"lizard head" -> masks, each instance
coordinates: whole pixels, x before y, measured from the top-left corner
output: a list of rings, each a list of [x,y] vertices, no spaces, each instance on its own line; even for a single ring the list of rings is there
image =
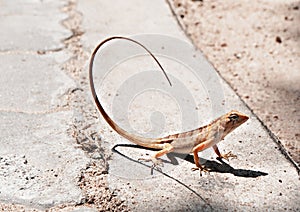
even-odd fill
[[[249,118],[248,116],[235,110],[233,110],[226,114],[224,118],[225,118],[225,135],[229,134],[231,132],[242,124],[246,122]]]

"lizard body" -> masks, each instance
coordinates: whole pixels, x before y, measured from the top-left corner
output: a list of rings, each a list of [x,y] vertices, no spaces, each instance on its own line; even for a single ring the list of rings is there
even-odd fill
[[[246,115],[234,110],[216,119],[207,125],[193,130],[181,133],[169,135],[162,138],[147,138],[135,135],[128,132],[117,125],[108,115],[101,104],[96,93],[93,78],[93,71],[92,73],[94,58],[99,48],[105,43],[114,39],[124,39],[136,43],[146,50],[159,66],[171,85],[171,83],[164,70],[158,61],[150,51],[144,46],[138,42],[129,38],[121,37],[110,37],[99,44],[95,49],[90,60],[89,71],[90,84],[93,97],[98,109],[108,124],[119,134],[130,141],[138,145],[149,148],[158,149],[159,151],[154,154],[150,159],[146,159],[146,161],[152,161],[156,166],[159,162],[158,158],[165,154],[172,152],[190,154],[188,153],[193,153],[194,157],[194,162],[198,169],[202,170],[204,169],[199,162],[199,158],[198,153],[208,148],[212,147],[217,155],[221,158],[237,157],[230,152],[226,154],[221,154],[216,144],[225,138],[224,137],[242,124],[247,121],[249,117]]]

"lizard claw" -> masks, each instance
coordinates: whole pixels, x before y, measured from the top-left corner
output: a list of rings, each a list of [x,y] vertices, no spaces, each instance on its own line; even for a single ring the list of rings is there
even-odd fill
[[[157,158],[152,157],[150,158],[139,158],[138,160],[140,161],[151,162],[153,163],[151,167],[151,169],[153,169],[157,167],[160,171],[162,169],[158,167],[160,166],[163,167],[163,163],[161,159],[157,159]]]
[[[225,154],[222,154],[220,158],[224,158],[225,160],[229,161],[229,158],[237,158],[237,156],[231,153],[231,151]]]
[[[192,168],[192,172],[193,171],[199,170],[200,172],[200,176],[202,176],[202,172],[209,173],[210,173],[211,170],[205,167],[206,166],[202,166],[200,167],[196,167]]]

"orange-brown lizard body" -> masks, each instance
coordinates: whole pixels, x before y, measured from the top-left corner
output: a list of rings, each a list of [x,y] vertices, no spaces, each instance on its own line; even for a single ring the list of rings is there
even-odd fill
[[[226,154],[221,154],[217,147],[217,143],[224,139],[226,135],[227,135],[242,124],[247,121],[249,117],[246,115],[234,110],[216,119],[209,124],[205,126],[186,132],[171,135],[161,138],[147,138],[135,135],[128,132],[117,125],[108,115],[100,103],[95,90],[93,79],[93,62],[98,49],[105,43],[110,40],[117,39],[124,39],[135,43],[139,45],[143,48],[153,57],[167,78],[171,86],[171,83],[164,70],[152,53],[144,46],[138,42],[129,38],[121,37],[112,37],[105,40],[97,46],[93,53],[91,58],[89,70],[90,84],[94,100],[100,112],[109,125],[119,134],[135,144],[148,148],[159,149],[150,159],[146,159],[154,162],[156,166],[159,162],[158,158],[165,154],[172,152],[190,154],[188,153],[193,153],[194,157],[194,162],[198,169],[203,170],[203,166],[200,165],[198,153],[208,148],[212,147],[217,155],[221,158],[237,157],[230,152]]]

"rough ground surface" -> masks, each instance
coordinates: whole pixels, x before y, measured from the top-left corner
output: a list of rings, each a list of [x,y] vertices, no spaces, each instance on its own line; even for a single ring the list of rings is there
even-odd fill
[[[233,108],[243,111],[251,116],[250,120],[243,126],[235,131],[220,144],[221,151],[232,151],[238,155],[238,160],[232,160],[228,163],[215,160],[215,155],[209,152],[205,159],[211,159],[208,164],[215,170],[209,175],[204,175],[199,179],[199,173],[190,171],[194,165],[191,158],[184,160],[177,156],[178,164],[171,164],[166,156],[162,158],[167,161],[162,169],[164,173],[156,172],[152,176],[149,168],[137,162],[138,158],[153,154],[151,151],[123,146],[114,146],[127,141],[111,130],[100,116],[99,122],[101,126],[102,146],[110,152],[115,147],[111,157],[108,161],[109,165],[108,174],[108,185],[117,197],[124,199],[131,210],[138,211],[176,211],[225,210],[238,210],[242,211],[261,210],[299,210],[297,203],[299,199],[299,177],[295,168],[283,155],[274,141],[269,134],[256,118],[244,105],[233,91],[221,79],[226,105],[226,112]],[[82,43],[87,50],[92,49],[102,40],[113,35],[131,35],[139,33],[160,33],[186,40],[165,2],[161,0],[146,1],[134,0],[117,0],[112,4],[108,1],[97,1],[78,0],[78,9],[84,16],[82,25],[85,32],[82,36]],[[117,71],[121,64],[109,72],[105,82],[96,81],[97,86],[103,85],[98,93],[107,111],[115,118],[116,114],[112,112],[112,99],[125,95],[117,90],[124,80],[130,79],[132,72],[141,72],[149,67],[145,64],[132,66],[128,65]],[[142,95],[136,98],[139,104],[132,103],[129,108],[132,123],[137,123],[135,128],[145,130],[149,121],[149,111],[144,109],[150,107],[154,102],[154,110],[166,111],[166,124],[171,116],[173,124],[180,120],[180,113],[171,109],[172,101],[151,101]],[[158,55],[158,59],[162,61],[167,71],[187,86],[191,85],[190,92],[198,99],[201,92],[195,84],[201,84],[195,79],[187,76],[191,73],[174,60],[168,60]],[[210,121],[212,117],[205,101],[200,97],[197,101],[197,108],[193,108],[189,112],[198,112],[200,123],[193,126],[195,128]],[[163,134],[180,130],[174,125],[166,125]],[[168,47],[157,40],[156,44],[162,49],[167,51]],[[199,59],[202,63],[202,69],[209,70],[208,66],[203,60]],[[101,65],[94,69],[96,74],[101,71]],[[152,50],[154,45],[142,42]],[[122,124],[121,118],[117,123]],[[183,49],[178,48],[178,53]],[[184,64],[188,61],[180,61]],[[144,81],[149,82],[148,77]],[[110,57],[99,57],[103,59]],[[159,81],[157,77],[154,81]],[[139,81],[134,81],[137,85]]]
[[[76,1],[33,1],[22,2],[1,1],[0,22],[1,32],[0,51],[1,71],[0,104],[0,132],[1,136],[0,161],[0,211],[71,211],[75,209],[84,211],[111,210],[125,210],[126,206],[111,193],[106,184],[107,165],[103,150],[99,146],[100,138],[96,133],[99,127],[97,121],[96,110],[89,98],[89,92],[85,66],[89,53],[83,51],[80,41],[82,33],[80,27],[82,16],[76,9]]]
[[[71,59],[63,65],[63,69],[68,73],[76,80],[78,87],[74,90],[71,103],[75,112],[71,133],[73,137],[82,149],[88,154],[91,159],[90,163],[82,173],[79,179],[78,185],[82,190],[85,197],[85,204],[100,211],[127,211],[124,201],[119,200],[108,188],[106,182],[108,153],[105,153],[100,144],[101,138],[99,134],[99,124],[97,121],[98,114],[94,105],[90,97],[90,91],[88,82],[86,65],[89,58],[89,52],[86,52],[83,47],[81,42],[81,38],[84,33],[81,27],[83,16],[80,12],[77,11],[77,1],[72,0],[67,2],[65,7],[63,7],[62,11],[68,14],[68,18],[63,21],[63,25],[73,33],[73,35],[64,41],[66,48],[72,55]]]
[[[300,0],[278,0],[274,1],[264,0],[246,1],[248,0],[239,1],[231,0],[227,1],[207,0],[200,1],[184,0],[169,0],[170,4],[174,10],[180,23],[195,45],[200,48],[224,78],[253,111],[282,143],[294,160],[300,165],[300,51]]]
[[[97,0],[74,0],[54,1],[46,0],[10,1],[0,1],[0,39],[0,140],[0,211],[167,211],[238,210],[242,211],[257,210],[299,210],[300,188],[299,177],[295,168],[284,156],[277,145],[266,130],[225,81],[221,80],[226,110],[235,108],[249,114],[250,120],[220,143],[220,151],[232,151],[238,155],[238,159],[229,162],[216,160],[211,150],[200,155],[213,172],[200,177],[198,172],[190,172],[194,166],[192,157],[174,156],[177,163],[169,162],[169,158],[165,157],[166,162],[162,172],[154,171],[154,175],[150,175],[150,168],[137,162],[138,158],[154,152],[148,150],[118,146],[113,154],[112,147],[126,141],[110,129],[98,113],[91,99],[87,73],[87,65],[91,50],[102,40],[109,36],[122,34],[128,36],[139,33],[160,33],[175,37],[181,40],[188,40],[177,24],[165,0],[142,1],[138,0],[117,0],[113,1]],[[206,106],[210,101],[202,101],[199,88],[199,81],[189,77],[191,73],[180,64],[173,60],[159,56],[166,66],[168,72],[187,84],[192,86],[190,91],[199,99],[197,106],[191,109],[201,117],[201,125],[211,120],[211,115]],[[137,120],[139,130],[148,128],[143,95],[134,107],[132,119]],[[157,104],[157,99],[153,97],[155,108],[162,107],[175,124],[181,120],[171,107],[171,101],[161,101]],[[114,88],[120,77],[126,77],[130,71],[143,71],[147,63],[128,67],[124,75],[112,75],[113,81],[107,81],[109,88]],[[103,102],[108,103],[116,96],[113,90],[103,89]],[[175,125],[169,124],[166,133],[178,130]],[[206,71],[213,70],[209,64],[200,59]],[[167,50],[165,43],[159,45],[159,50]]]

